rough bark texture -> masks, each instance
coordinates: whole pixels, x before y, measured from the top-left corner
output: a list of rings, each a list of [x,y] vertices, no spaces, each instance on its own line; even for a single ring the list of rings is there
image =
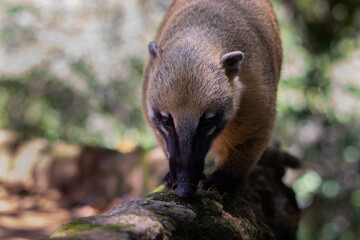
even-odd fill
[[[137,199],[117,206],[109,212],[99,216],[95,216],[78,219],[63,226],[50,236],[51,239],[265,239],[294,239],[299,219],[299,210],[292,190],[283,184],[281,179],[284,173],[284,167],[298,164],[290,156],[277,150],[273,151],[270,149],[265,152],[261,161],[251,174],[246,183],[236,197],[231,199],[224,199],[216,192],[206,192],[200,189],[193,198],[185,200],[177,197],[171,192],[159,192],[151,194],[145,198]]]

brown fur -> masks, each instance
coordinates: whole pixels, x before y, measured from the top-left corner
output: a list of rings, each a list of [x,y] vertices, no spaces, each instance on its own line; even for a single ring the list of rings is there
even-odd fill
[[[175,128],[196,125],[198,119],[205,111],[222,109],[231,114],[231,118],[226,127],[213,143],[211,149],[218,157],[219,162],[215,172],[224,174],[239,179],[244,179],[259,159],[270,139],[276,117],[276,95],[282,61],[281,41],[277,24],[270,2],[265,0],[175,0],[166,15],[158,30],[155,41],[163,49],[159,56],[151,57],[146,66],[143,87],[143,107],[146,119],[153,128],[154,126],[148,114],[148,105],[155,106],[166,112],[170,112],[176,121]],[[221,56],[232,51],[242,51],[245,55],[239,74],[227,75],[220,63]],[[241,87],[236,87],[235,76],[239,76]],[[165,149],[161,136],[156,134],[159,143]]]

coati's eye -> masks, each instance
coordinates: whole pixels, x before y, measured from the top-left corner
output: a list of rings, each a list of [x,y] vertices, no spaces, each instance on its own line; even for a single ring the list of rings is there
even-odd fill
[[[161,120],[163,125],[167,126],[171,126],[170,119],[167,117],[162,117],[162,119]]]
[[[213,116],[212,118],[205,118],[203,122],[203,125],[209,127],[214,126],[216,124],[216,120]]]
[[[199,125],[200,126],[203,128],[210,128],[217,124],[218,118],[217,114],[213,113],[208,113],[206,114],[205,114],[201,117]]]
[[[167,127],[171,127],[173,125],[173,121],[171,115],[161,112],[157,112],[159,113],[157,115],[159,120],[163,126]]]

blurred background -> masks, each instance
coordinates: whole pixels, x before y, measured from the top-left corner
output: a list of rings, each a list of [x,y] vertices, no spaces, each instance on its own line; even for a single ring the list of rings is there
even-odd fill
[[[0,239],[32,239],[50,234],[61,224],[78,217],[99,214],[122,202],[145,195],[155,188],[167,168],[167,164],[149,128],[145,125],[141,110],[141,86],[143,65],[147,57],[147,43],[152,40],[157,26],[172,0],[59,0],[55,1],[39,0],[0,0]],[[327,239],[355,240],[360,238],[360,177],[359,173],[360,153],[360,4],[358,0],[274,0],[273,4],[280,24],[284,51],[284,64],[278,96],[278,121],[274,136],[281,142],[284,149],[301,159],[303,166],[301,170],[288,170],[284,179],[294,190],[303,215],[298,232],[298,240]]]

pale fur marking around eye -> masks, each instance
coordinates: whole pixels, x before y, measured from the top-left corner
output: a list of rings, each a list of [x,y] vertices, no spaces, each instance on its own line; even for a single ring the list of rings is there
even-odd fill
[[[165,153],[167,156],[169,160],[170,158],[169,150],[167,148],[166,140],[163,138],[159,130],[156,130],[156,132],[160,137],[162,140],[165,152]],[[165,130],[166,134],[167,134],[167,133]]]
[[[168,136],[169,134],[167,130],[166,130],[164,126],[161,125],[160,127],[163,132]]]
[[[215,126],[207,132],[207,134],[208,136],[213,134],[215,132],[216,128]]]
[[[213,117],[217,114],[213,112],[211,112],[206,114],[205,113],[205,118],[208,119]]]
[[[169,117],[169,113],[163,112],[165,111],[160,111],[160,115],[163,117]]]

